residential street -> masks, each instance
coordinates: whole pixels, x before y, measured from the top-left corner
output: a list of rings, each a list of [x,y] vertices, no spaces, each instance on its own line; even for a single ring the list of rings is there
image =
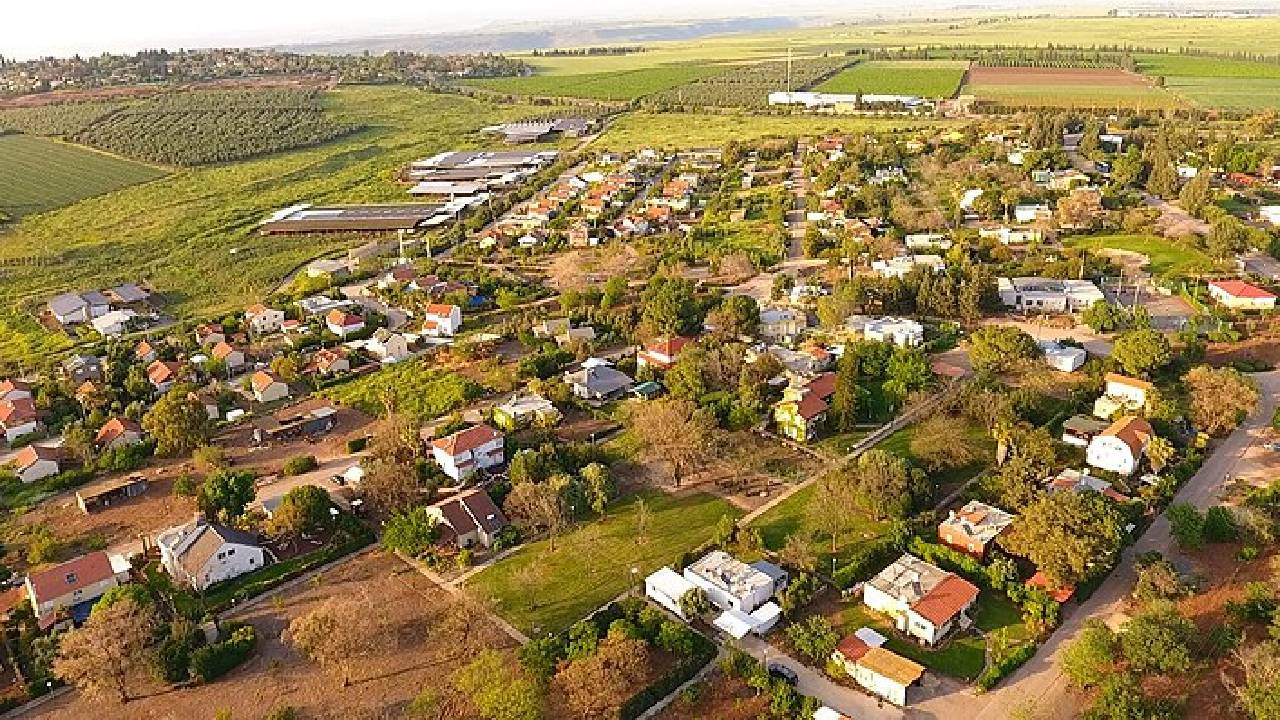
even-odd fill
[[[786,655],[755,635],[748,635],[738,642],[740,648],[765,664],[781,664],[795,671],[798,677],[797,689],[804,694],[818,698],[825,705],[857,720],[890,720],[908,717],[907,713],[886,702],[882,702],[865,693],[838,685],[830,680],[822,673]]]

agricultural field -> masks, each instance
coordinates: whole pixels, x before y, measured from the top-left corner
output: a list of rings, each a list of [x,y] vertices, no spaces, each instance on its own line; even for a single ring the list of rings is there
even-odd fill
[[[554,550],[547,539],[536,541],[480,572],[465,584],[469,591],[492,602],[497,612],[524,632],[558,632],[610,601],[660,567],[674,562],[678,556],[709,540],[719,519],[726,514],[735,517],[741,513],[726,501],[706,494],[688,494],[677,497],[655,492],[628,497],[611,506],[603,520],[584,522],[555,540]],[[647,519],[642,529],[639,523],[641,499],[645,505]]]
[[[837,56],[796,60],[789,64],[785,61],[772,61],[739,65],[727,70],[668,90],[651,98],[654,103],[682,106],[707,107],[767,107],[769,93],[785,89],[802,90],[816,86],[854,62],[850,57]]]
[[[652,67],[616,72],[586,73],[574,75],[537,75],[522,77],[492,78],[467,80],[464,84],[497,92],[533,96],[572,97],[618,101],[631,100],[656,93],[725,71],[723,66],[685,64]]]
[[[416,421],[422,422],[442,416],[462,407],[482,394],[482,387],[460,375],[428,366],[424,359],[416,359],[392,365],[325,390],[321,393],[336,403],[375,416],[383,413],[388,396],[398,412],[406,413]]]
[[[962,93],[975,95],[981,100],[1007,105],[1110,108],[1121,107],[1148,109],[1171,107],[1183,104],[1180,98],[1154,85],[1144,76],[1113,69],[1062,68],[975,67],[970,70]]]
[[[476,133],[483,126],[536,114],[537,108],[522,104],[493,104],[468,98],[401,87],[343,87],[327,95],[324,102],[338,123],[362,125],[365,129],[324,145],[231,164],[184,170],[154,182],[133,186],[22,220],[0,233],[0,262],[6,265],[0,288],[0,362],[32,361],[71,344],[66,335],[50,333],[38,324],[33,313],[46,299],[66,289],[96,287],[124,281],[149,283],[163,293],[174,312],[186,316],[224,314],[265,297],[295,266],[361,240],[339,236],[261,237],[254,226],[269,213],[296,203],[378,202],[403,201],[403,187],[394,181],[395,172],[407,161],[447,149],[479,147],[486,142]]]
[[[163,177],[166,173],[161,169],[50,139],[21,135],[0,135],[0,212],[15,219],[71,204],[87,198]]]
[[[1145,55],[1138,58],[1139,70],[1147,75],[1163,77],[1168,90],[1202,106],[1251,109],[1274,108],[1280,107],[1280,64],[1178,55]]]
[[[617,150],[632,150],[646,147],[679,149],[722,145],[727,138],[748,141],[770,137],[912,130],[938,127],[949,122],[944,120],[908,118],[875,118],[805,115],[771,115],[632,112],[621,116],[609,126],[599,142],[602,146]]]
[[[954,95],[962,80],[967,61],[872,61],[861,63],[845,70],[819,85],[816,89],[823,92],[915,95],[931,98],[945,98]]]

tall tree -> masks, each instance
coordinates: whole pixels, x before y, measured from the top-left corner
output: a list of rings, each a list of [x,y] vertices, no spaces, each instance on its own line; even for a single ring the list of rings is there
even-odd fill
[[[291,620],[283,635],[285,642],[326,670],[335,673],[344,688],[350,686],[353,672],[376,647],[381,636],[380,616],[376,610],[377,605],[372,599],[348,596],[331,598],[318,607]]]
[[[688,400],[676,398],[663,398],[633,407],[628,422],[629,426],[641,441],[643,455],[648,462],[665,463],[670,469],[673,484],[678,487],[688,471],[714,458],[720,434],[713,416],[705,410],[698,409]]]
[[[612,629],[605,638],[599,642],[594,653],[564,664],[554,679],[554,683],[564,694],[568,705],[584,720],[615,716],[622,705],[631,695],[629,688],[636,677],[645,677],[649,670],[649,649],[645,642]]]
[[[544,717],[542,691],[537,681],[512,663],[508,663],[501,654],[494,650],[488,649],[480,652],[473,660],[458,671],[454,679],[454,684],[468,699],[485,720],[540,720]]]
[[[255,483],[256,477],[252,472],[240,472],[223,469],[213,474],[203,482],[198,493],[197,502],[201,510],[211,519],[226,523],[231,522],[243,515],[248,504],[253,501],[256,493]]]
[[[84,625],[62,637],[53,669],[57,676],[93,697],[115,697],[124,704],[131,699],[130,688],[146,666],[148,657],[147,649],[153,638],[155,619],[150,609],[139,605],[132,599],[125,597],[109,605],[104,611],[92,613]]]
[[[1251,413],[1257,408],[1259,397],[1258,387],[1252,379],[1233,368],[1214,368],[1207,366],[1196,366],[1185,375],[1184,382],[1190,394],[1190,418],[1197,428],[1211,435],[1222,435],[1234,429]]]
[[[1044,495],[1033,501],[1022,511],[1016,524],[997,541],[1010,553],[1027,558],[1057,586],[1074,585],[1088,578],[1090,573],[1103,566],[1099,562],[1120,550],[1123,540],[1123,517],[1110,499],[1093,492],[1064,492]]]
[[[186,455],[207,441],[209,430],[209,418],[203,402],[198,399],[193,386],[182,384],[175,386],[163,395],[142,418],[143,429],[156,441],[156,453],[162,455]]]
[[[1145,376],[1167,365],[1172,360],[1172,351],[1168,340],[1161,332],[1148,328],[1142,328],[1125,332],[1117,337],[1113,346],[1112,357],[1126,373]]]
[[[833,427],[841,432],[848,432],[853,430],[857,420],[858,401],[862,390],[858,383],[859,373],[859,363],[857,354],[848,346],[837,364],[835,387],[830,406],[830,415],[833,421]]]

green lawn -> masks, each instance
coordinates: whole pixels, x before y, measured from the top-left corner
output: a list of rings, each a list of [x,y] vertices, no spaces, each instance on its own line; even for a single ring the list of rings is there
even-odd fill
[[[891,621],[869,609],[859,601],[853,600],[838,616],[837,623],[843,636],[851,633],[862,627],[870,627],[888,638],[885,646],[888,650],[908,658],[937,672],[970,682],[981,673],[985,665],[985,639],[972,633],[952,637],[941,650],[929,650],[900,636],[893,628]]]
[[[574,74],[535,75],[522,77],[473,79],[464,81],[468,85],[506,93],[535,96],[572,97],[607,100],[630,100],[673,88],[726,70],[724,66],[685,64],[681,65],[669,65],[612,72]]]
[[[815,447],[832,455],[841,456],[851,451],[852,447],[868,435],[871,430],[856,430],[849,432],[823,437],[815,443]]]
[[[598,141],[601,146],[616,150],[628,150],[646,147],[663,148],[682,148],[720,146],[729,138],[746,141],[770,137],[851,133],[935,128],[950,122],[941,120],[905,118],[873,118],[803,115],[785,115],[779,116],[733,113],[715,114],[632,112],[619,117]]]
[[[1106,248],[1123,250],[1145,254],[1149,259],[1148,269],[1154,274],[1163,275],[1184,276],[1212,270],[1215,264],[1206,254],[1197,248],[1187,246],[1179,243],[1175,240],[1146,235],[1104,235],[1100,236],[1072,237],[1064,239],[1064,244],[1073,247],[1082,247],[1094,250]]]
[[[871,61],[862,63],[845,70],[821,84],[816,89],[823,92],[840,93],[895,94],[916,95],[929,98],[945,98],[954,95],[962,79],[967,61]]]
[[[14,218],[42,212],[125,187],[163,177],[167,173],[161,169],[79,146],[39,137],[13,134],[0,136],[0,211]]]
[[[704,493],[674,497],[654,491],[624,499],[611,508],[603,521],[583,523],[556,539],[553,553],[547,540],[536,541],[477,574],[465,586],[471,591],[492,601],[498,613],[526,633],[560,631],[620,594],[663,565],[673,564],[679,556],[709,540],[719,519],[725,515],[736,517],[742,513],[725,501]],[[637,535],[638,504],[642,496],[649,510],[648,528],[642,541]],[[634,579],[630,569],[639,569]]]
[[[807,517],[807,510],[815,491],[812,485],[797,492],[752,522],[751,527],[759,530],[766,548],[775,551],[781,549],[790,535],[799,534],[807,539],[822,568],[829,571],[833,555],[831,536],[814,530]],[[888,522],[873,520],[853,510],[848,510],[846,519],[853,523],[852,529],[838,536],[834,556],[840,565],[845,564],[857,550],[884,535],[889,526]]]
[[[994,441],[982,426],[969,422],[963,441],[978,454],[978,459],[968,465],[944,469],[929,473],[929,477],[940,487],[956,485],[963,482],[990,467],[994,460],[995,446]],[[883,440],[875,447],[879,449],[894,453],[909,460],[912,464],[923,468],[924,464],[911,452],[910,444],[918,426],[913,424],[899,430]]]

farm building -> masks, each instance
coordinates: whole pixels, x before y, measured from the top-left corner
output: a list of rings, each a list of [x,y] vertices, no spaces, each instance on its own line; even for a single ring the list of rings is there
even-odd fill
[[[76,494],[78,504],[81,510],[87,514],[99,511],[118,503],[145,493],[150,484],[142,474],[133,474],[124,478],[120,478],[99,483],[78,490]]]
[[[330,432],[337,424],[337,411],[327,399],[312,399],[279,410],[272,414],[255,421],[257,430],[264,437],[272,441],[301,436],[315,436]]]
[[[297,205],[285,208],[271,215],[259,225],[259,232],[266,234],[353,232],[412,232],[434,226],[450,219],[443,204],[435,203],[391,204],[328,206]]]

